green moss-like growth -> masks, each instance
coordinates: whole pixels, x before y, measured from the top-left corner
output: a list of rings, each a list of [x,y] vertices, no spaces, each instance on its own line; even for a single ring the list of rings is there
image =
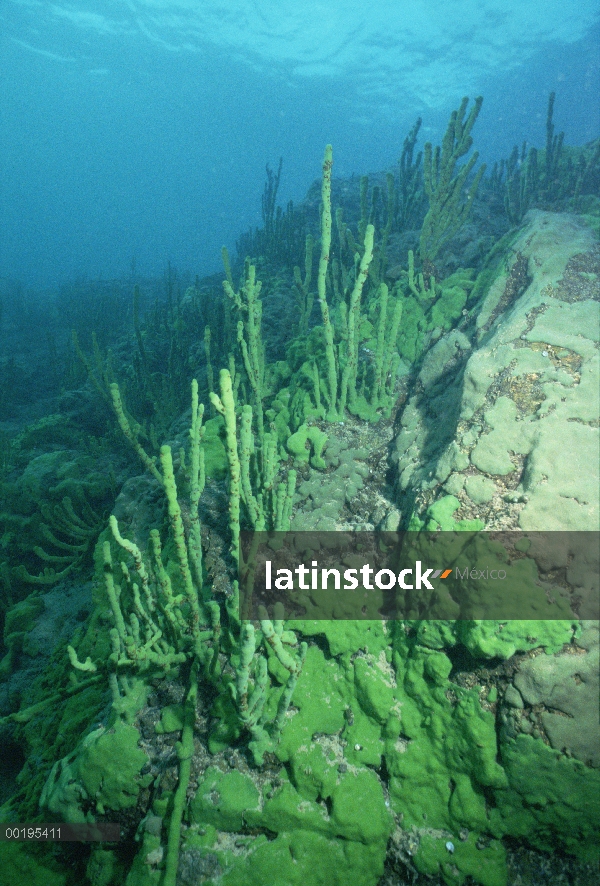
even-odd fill
[[[312,467],[319,470],[325,470],[326,464],[323,458],[323,453],[328,437],[328,435],[315,426],[308,426],[304,424],[286,440],[286,447],[290,453],[300,461],[306,463],[310,461]]]
[[[160,720],[155,727],[156,734],[163,734],[173,732],[178,732],[182,730],[184,723],[184,708],[181,704],[165,706],[161,712]]]
[[[289,760],[301,745],[311,740],[316,731],[331,734],[341,730],[344,725],[344,712],[349,694],[349,687],[346,680],[340,680],[339,670],[335,662],[326,660],[320,649],[312,645],[308,651],[303,670],[294,694],[294,705],[298,710],[291,722],[283,731],[277,755],[282,762]]]
[[[225,448],[221,438],[224,424],[223,419],[219,416],[205,422],[203,428],[204,432],[202,440],[202,446],[204,453],[204,461],[206,477],[216,480],[220,480],[224,478],[227,472],[227,460]]]
[[[208,767],[190,806],[190,813],[192,820],[200,825],[210,824],[227,831],[238,831],[243,827],[249,810],[256,811],[259,803],[259,792],[250,778],[239,771],[222,772],[214,767]]]
[[[446,495],[429,506],[423,518],[413,514],[410,522],[409,529],[416,531],[424,528],[428,531],[444,531],[448,532],[461,531],[478,531],[484,528],[483,522],[477,519],[471,520],[467,519],[455,520],[454,515],[461,506],[460,502],[454,495]]]
[[[428,876],[440,876],[448,886],[462,886],[470,876],[478,886],[507,886],[506,862],[506,851],[499,841],[492,841],[485,847],[476,845],[477,841],[474,835],[470,834],[465,841],[449,841],[443,837],[424,834],[414,859],[415,866],[419,872]]]
[[[140,776],[140,771],[147,761],[147,757],[138,746],[139,733],[133,726],[117,721],[111,730],[106,731],[102,728],[88,735],[74,753],[55,763],[41,795],[40,805],[47,813],[61,816],[60,820],[71,822],[83,822],[89,819],[91,806],[95,813],[103,815],[111,810],[116,811],[135,806],[140,788],[150,782],[151,776]]]
[[[0,843],[0,886],[17,886],[17,884],[28,884],[28,886],[68,886],[70,879],[68,873],[55,861],[46,856],[38,858],[27,843],[14,843],[6,841]]]
[[[413,364],[423,356],[423,350],[429,334],[436,330],[438,335],[442,331],[447,331],[453,328],[462,317],[466,305],[475,285],[473,270],[461,268],[442,281],[435,289],[435,296],[428,302],[411,292],[405,275],[401,278],[404,295],[402,305],[402,319],[397,342],[400,355],[407,362]]]
[[[9,609],[6,615],[4,627],[4,644],[9,651],[0,664],[0,679],[9,675],[15,655],[22,650],[28,633],[35,624],[36,619],[44,609],[44,602],[42,597],[36,593],[29,595],[26,599],[17,603]]]
[[[425,335],[426,323],[426,315],[424,307],[416,297],[409,295],[404,298],[401,328],[398,337],[398,347],[401,357],[410,364],[414,363],[421,354]]]
[[[440,328],[448,331],[461,316],[469,295],[474,285],[474,273],[472,269],[460,269],[441,282],[441,293],[431,307],[429,315],[429,328]]]
[[[492,820],[498,831],[525,838],[530,844],[552,852],[557,846],[587,861],[597,861],[600,854],[597,831],[600,818],[600,772],[547,746],[540,740],[527,735],[519,735],[516,739],[501,746],[501,757],[511,790],[495,792],[497,808],[492,812]]]
[[[117,853],[114,851],[101,848],[93,848],[86,869],[86,873],[91,886],[118,886],[118,884],[123,883],[125,878],[125,872],[123,864],[119,859]]]
[[[222,877],[222,886],[262,886],[266,883],[284,883],[288,886],[305,886],[309,883],[313,886],[346,886],[350,882],[359,886],[375,886],[384,869],[380,848],[349,841],[333,841],[320,834],[299,830],[291,833],[286,832],[279,834],[273,842],[264,838],[256,841],[252,851],[241,862],[233,863],[230,870]]]

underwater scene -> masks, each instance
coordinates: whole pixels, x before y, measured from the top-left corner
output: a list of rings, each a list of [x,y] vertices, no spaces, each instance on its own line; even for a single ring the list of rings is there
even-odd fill
[[[227,0],[56,0],[6,0],[0,12],[0,117],[0,886],[592,886],[600,882],[600,355],[600,8],[597,2],[397,2],[364,9],[349,0]]]

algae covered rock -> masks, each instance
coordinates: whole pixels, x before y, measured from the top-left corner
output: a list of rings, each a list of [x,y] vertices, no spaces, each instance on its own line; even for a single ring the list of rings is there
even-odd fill
[[[593,233],[573,216],[536,211],[529,214],[521,232],[512,241],[506,263],[500,263],[478,306],[470,306],[476,322],[441,338],[425,357],[419,378],[421,389],[411,397],[401,417],[401,429],[394,444],[400,498],[437,491],[439,482],[449,482],[448,491],[457,496],[464,512],[472,516],[487,514],[491,507],[504,527],[544,530],[597,529],[599,518],[598,464],[600,459],[597,391],[600,383],[598,349],[600,272]],[[436,415],[435,435],[431,435],[431,416]],[[597,284],[590,286],[590,274]]]
[[[600,767],[600,724],[598,707],[599,685],[598,622],[587,623],[583,634],[577,639],[576,654],[571,650],[551,656],[539,655],[521,663],[513,681],[534,722],[538,722],[540,728],[546,735],[552,748],[566,752],[590,766]]]
[[[503,593],[523,595],[519,589],[535,586],[528,620],[423,622],[415,627],[415,646],[397,634],[396,676],[408,697],[401,702],[400,734],[385,746],[392,808],[417,832],[409,852],[418,871],[452,884],[469,875],[480,884],[507,882],[502,837],[517,837],[544,851],[561,850],[589,860],[597,856],[600,744],[597,622],[581,622],[566,610],[557,619],[535,620],[544,596],[560,598],[550,576],[562,569],[580,603],[579,618],[592,617],[598,590],[597,553],[591,534],[599,525],[599,327],[600,269],[594,236],[575,216],[533,212],[505,246],[506,252],[475,293],[479,302],[467,302],[473,320],[439,339],[423,359],[419,379],[402,412],[394,449],[397,503],[406,521],[412,512],[412,527],[434,531],[470,528],[540,531],[539,537],[530,534],[511,562],[522,570]],[[464,683],[475,688],[487,662],[505,662],[510,680],[464,694],[456,689],[464,677],[437,667],[433,653],[465,664]],[[476,560],[499,568],[502,558],[484,538]],[[488,835],[485,840],[455,839],[458,825]],[[466,577],[463,588],[466,598],[473,591]],[[446,836],[451,836],[451,858],[446,847]]]
[[[246,813],[257,808],[259,803],[259,792],[250,778],[237,770],[222,772],[214,768],[209,768],[205,773],[202,781],[199,785],[190,808],[192,819],[205,824],[212,824],[223,830],[232,831],[240,830],[246,821]]]
[[[60,816],[60,820],[78,823],[94,819],[94,813],[102,815],[111,811],[118,811],[135,806],[140,789],[148,784],[152,777],[139,774],[147,761],[145,753],[138,747],[139,733],[134,726],[118,721],[109,731],[101,727],[85,737],[73,753],[54,764],[41,794],[40,806],[48,814]]]
[[[67,886],[71,875],[58,863],[51,859],[34,857],[28,849],[28,843],[3,841],[0,847],[0,886],[13,886],[13,884],[29,884],[29,886]]]

